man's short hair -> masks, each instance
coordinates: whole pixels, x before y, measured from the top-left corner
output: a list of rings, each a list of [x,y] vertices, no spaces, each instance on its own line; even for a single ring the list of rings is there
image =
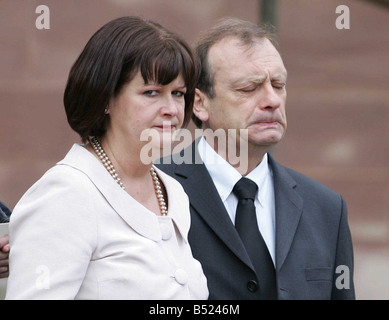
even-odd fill
[[[262,25],[260,26],[251,22],[235,18],[225,18],[220,20],[206,32],[202,36],[198,41],[195,47],[195,51],[198,59],[200,68],[199,77],[197,88],[211,98],[215,96],[213,85],[214,74],[212,68],[208,60],[209,52],[211,47],[226,37],[235,37],[240,40],[242,44],[249,47],[258,42],[258,40],[268,39],[276,47],[278,47],[275,38],[274,28],[269,25]],[[192,118],[197,127],[201,128],[202,122],[193,113]]]

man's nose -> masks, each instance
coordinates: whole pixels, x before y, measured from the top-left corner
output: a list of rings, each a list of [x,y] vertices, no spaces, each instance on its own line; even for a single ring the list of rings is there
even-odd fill
[[[282,99],[280,95],[280,94],[276,91],[281,89],[274,88],[272,84],[270,83],[266,83],[263,87],[263,92],[262,90],[261,98],[259,103],[259,107],[262,109],[275,109],[280,107],[282,102]]]

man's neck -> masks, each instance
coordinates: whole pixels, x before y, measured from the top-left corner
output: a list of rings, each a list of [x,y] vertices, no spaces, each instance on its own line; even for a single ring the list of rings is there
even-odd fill
[[[270,148],[270,146],[253,146],[249,144],[244,148],[239,148],[241,147],[236,145],[232,148],[227,146],[220,146],[216,140],[215,143],[207,141],[211,148],[212,148],[224,159],[232,166],[243,176],[245,176],[255,169],[262,160],[264,156]]]

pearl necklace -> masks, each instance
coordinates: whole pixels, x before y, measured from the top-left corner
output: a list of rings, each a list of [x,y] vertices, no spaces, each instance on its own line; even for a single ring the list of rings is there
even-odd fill
[[[101,145],[99,141],[96,137],[91,137],[90,142],[95,152],[100,159],[102,163],[106,169],[123,190],[125,190],[125,187],[117,173],[112,163],[109,159],[107,155]],[[155,191],[159,204],[162,216],[167,216],[168,212],[161,185],[157,174],[154,168],[150,167],[150,173],[152,178]]]
[[[153,181],[154,187],[159,204],[161,212],[162,215],[165,216],[169,213],[168,212],[166,204],[162,190],[161,184],[159,180],[158,176],[154,168],[152,167],[151,166],[150,171]]]

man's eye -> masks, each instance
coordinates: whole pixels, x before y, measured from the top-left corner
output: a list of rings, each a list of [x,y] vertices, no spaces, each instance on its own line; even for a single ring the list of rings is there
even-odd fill
[[[239,91],[246,93],[249,93],[255,91],[257,87],[255,86],[253,87],[248,87],[240,89]]]
[[[273,87],[279,89],[284,89],[286,86],[286,84],[284,83],[273,83]]]

